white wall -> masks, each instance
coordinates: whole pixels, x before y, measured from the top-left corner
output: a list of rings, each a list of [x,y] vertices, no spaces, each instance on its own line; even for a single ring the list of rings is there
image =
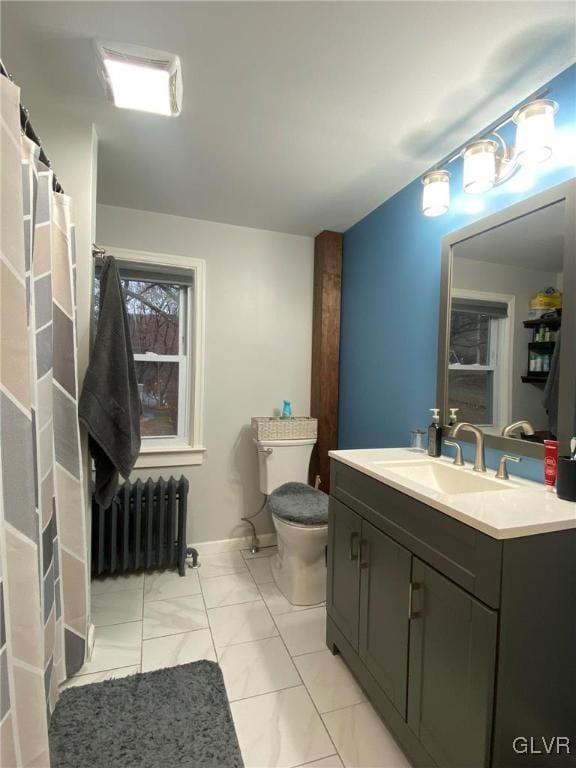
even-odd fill
[[[156,477],[162,473],[185,474],[190,480],[188,542],[212,541],[246,535],[250,532],[240,518],[256,512],[263,498],[258,489],[257,457],[248,426],[253,415],[273,415],[284,399],[291,399],[296,415],[309,415],[313,286],[313,238],[297,236],[102,205],[97,206],[97,243],[110,246],[206,259],[207,275],[205,409],[204,413],[206,454],[203,466],[138,471]],[[273,531],[267,511],[256,520],[258,532]]]
[[[511,420],[528,419],[536,429],[548,429],[547,415],[542,405],[543,388],[532,384],[522,383],[521,376],[527,374],[528,358],[528,342],[532,340],[532,332],[524,328],[523,321],[528,319],[529,300],[539,291],[549,286],[559,287],[559,276],[552,272],[527,269],[464,258],[454,258],[453,287],[457,288],[514,295],[515,301],[514,335],[512,361],[512,407]]]

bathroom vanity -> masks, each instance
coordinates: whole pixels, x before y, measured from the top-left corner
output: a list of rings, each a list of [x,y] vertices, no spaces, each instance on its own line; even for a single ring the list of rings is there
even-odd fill
[[[561,501],[539,484],[514,478],[499,482],[492,472],[479,474],[469,467],[454,467],[448,459],[435,459],[403,449],[332,451],[328,554],[327,643],[333,653],[339,652],[414,766],[446,768],[522,768],[576,766],[576,504]]]

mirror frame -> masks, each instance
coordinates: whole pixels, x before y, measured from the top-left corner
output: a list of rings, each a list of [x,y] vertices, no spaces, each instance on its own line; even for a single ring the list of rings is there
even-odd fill
[[[576,407],[576,353],[569,353],[576,348],[576,179],[572,179],[520,202],[446,235],[442,241],[442,254],[437,375],[437,400],[445,430],[450,430],[446,417],[448,413],[448,367],[450,328],[450,310],[452,295],[453,249],[457,244],[542,209],[561,202],[565,203],[564,222],[563,296],[575,297],[563,305],[562,318],[562,345],[560,354],[559,418],[559,431],[560,453],[568,452],[570,439],[573,435],[571,425],[575,425]],[[509,438],[485,433],[485,445],[490,448],[536,459],[544,459],[544,445],[515,438]],[[467,443],[472,441],[471,433],[464,432],[458,437]]]

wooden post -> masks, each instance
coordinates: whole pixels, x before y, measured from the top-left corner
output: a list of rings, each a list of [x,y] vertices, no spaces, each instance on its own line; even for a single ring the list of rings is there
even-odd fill
[[[318,418],[318,441],[313,453],[310,470],[310,480],[313,485],[318,474],[320,477],[320,489],[329,493],[329,451],[337,448],[338,432],[339,370],[341,291],[342,250],[343,239],[340,233],[329,231],[324,231],[315,238],[314,286],[312,347],[311,390],[311,416]]]

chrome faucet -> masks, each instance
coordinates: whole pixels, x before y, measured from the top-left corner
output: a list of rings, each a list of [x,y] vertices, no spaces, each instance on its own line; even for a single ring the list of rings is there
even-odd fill
[[[469,431],[473,433],[475,437],[475,457],[473,470],[477,472],[486,472],[484,445],[484,434],[476,425],[466,422],[461,422],[454,426],[450,433],[450,437],[456,438],[461,431]]]
[[[518,429],[522,429],[525,435],[531,436],[535,434],[534,429],[530,422],[526,420],[519,420],[507,426],[502,429],[501,436],[505,437],[509,437]]]

